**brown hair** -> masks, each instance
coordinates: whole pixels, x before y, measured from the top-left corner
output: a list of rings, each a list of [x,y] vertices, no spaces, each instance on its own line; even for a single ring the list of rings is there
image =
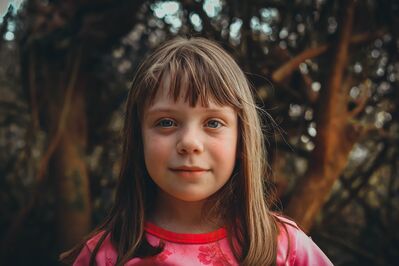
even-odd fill
[[[168,88],[175,101],[182,91],[186,101],[193,107],[199,102],[206,106],[210,100],[221,105],[228,105],[234,108],[238,114],[239,135],[236,167],[232,176],[222,189],[208,199],[209,213],[220,213],[226,223],[231,247],[238,261],[244,265],[276,265],[278,230],[275,217],[269,209],[271,197],[267,188],[266,153],[263,133],[257,107],[254,101],[248,80],[235,61],[218,44],[203,38],[192,38],[188,39],[179,37],[164,43],[153,52],[140,66],[134,78],[127,102],[124,128],[122,164],[113,207],[105,221],[90,236],[105,230],[104,235],[97,244],[91,256],[90,265],[94,265],[94,260],[97,252],[106,236],[110,234],[112,243],[116,248],[118,255],[117,265],[122,265],[132,258],[154,255],[162,251],[162,246],[152,248],[145,238],[144,222],[153,203],[152,194],[157,188],[148,175],[144,161],[141,131],[141,119],[145,106],[152,103],[159,89]],[[63,257],[64,261],[73,260],[83,246],[83,242]]]

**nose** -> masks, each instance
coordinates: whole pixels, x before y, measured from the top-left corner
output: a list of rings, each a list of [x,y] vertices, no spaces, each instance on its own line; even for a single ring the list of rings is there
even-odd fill
[[[192,154],[199,153],[203,152],[204,148],[204,146],[201,140],[200,136],[200,132],[192,128],[183,129],[179,137],[176,147],[179,154]]]

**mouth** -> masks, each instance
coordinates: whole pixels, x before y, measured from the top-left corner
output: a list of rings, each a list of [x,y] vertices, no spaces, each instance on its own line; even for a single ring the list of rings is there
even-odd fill
[[[207,172],[211,170],[208,169],[199,167],[193,167],[181,166],[183,167],[170,168],[171,171],[180,176],[185,177],[198,177]]]
[[[210,170],[205,168],[193,166],[178,166],[180,167],[170,168],[172,171],[176,171],[193,172],[203,172],[208,171]]]

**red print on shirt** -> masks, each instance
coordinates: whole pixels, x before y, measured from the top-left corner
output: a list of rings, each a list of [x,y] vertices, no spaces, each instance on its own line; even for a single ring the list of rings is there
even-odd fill
[[[170,251],[165,249],[164,251],[163,249],[163,252],[157,255],[156,259],[161,262],[163,262],[173,253]]]
[[[225,266],[230,265],[230,264],[216,243],[212,245],[202,246],[199,247],[199,251],[198,258],[201,263],[205,265],[220,266]]]
[[[115,264],[115,263],[111,258],[107,257],[106,258],[106,266],[114,266]]]

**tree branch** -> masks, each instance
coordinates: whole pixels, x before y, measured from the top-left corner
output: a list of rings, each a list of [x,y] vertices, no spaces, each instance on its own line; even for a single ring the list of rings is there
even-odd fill
[[[360,98],[355,101],[356,105],[356,107],[348,113],[349,117],[353,119],[359,115],[365,108],[367,105],[369,98],[370,98],[369,93],[370,93],[371,81],[367,80],[366,79],[365,86],[365,90],[361,92],[361,94]]]
[[[285,78],[292,74],[299,66],[303,62],[308,59],[316,57],[322,54],[332,47],[330,44],[324,44],[319,46],[307,49],[294,57],[289,61],[283,65],[273,72],[272,77],[273,81],[277,83],[281,83]],[[382,36],[385,32],[380,31],[373,33],[365,33],[356,35],[351,38],[350,43],[352,45],[360,44],[374,39]]]

